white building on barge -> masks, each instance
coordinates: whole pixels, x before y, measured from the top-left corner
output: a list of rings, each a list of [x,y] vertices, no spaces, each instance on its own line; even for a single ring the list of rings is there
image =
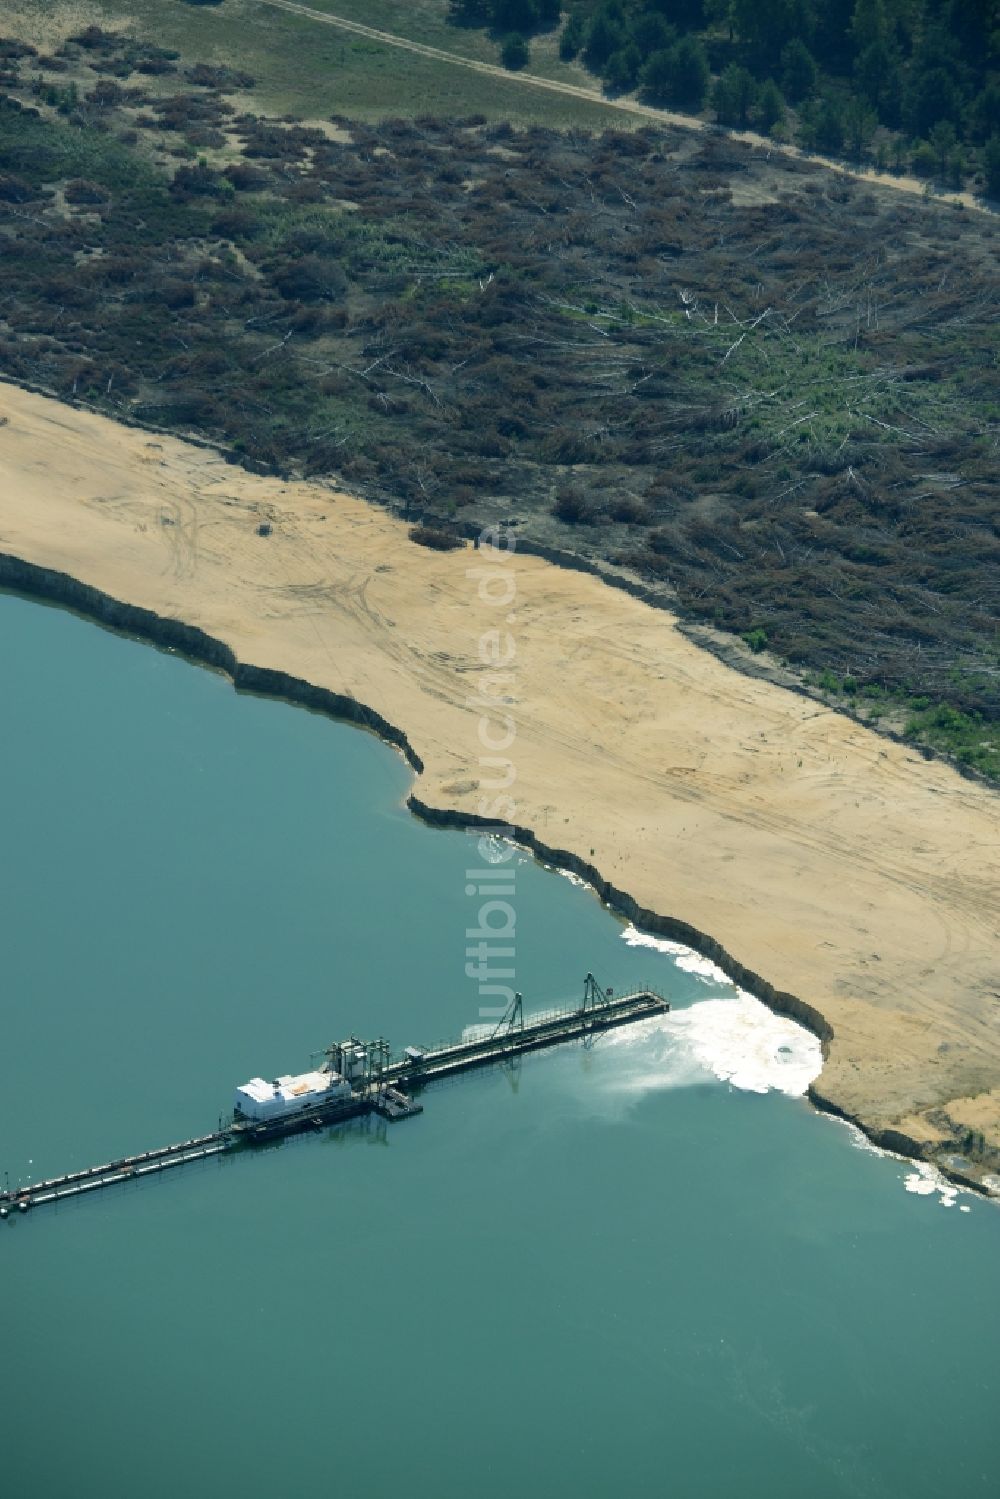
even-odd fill
[[[324,1071],[316,1071],[295,1075],[283,1075],[269,1082],[259,1077],[253,1078],[235,1090],[235,1110],[238,1117],[259,1121],[271,1120],[291,1115],[306,1109],[349,1098],[352,1090],[350,1084],[338,1074]]]
[[[366,1075],[367,1059],[366,1049],[353,1038],[329,1049],[327,1065],[322,1069],[301,1074],[280,1076],[269,1082],[258,1076],[235,1089],[235,1117],[257,1121],[267,1121],[288,1117],[307,1109],[346,1100],[351,1097],[353,1085],[363,1084]]]

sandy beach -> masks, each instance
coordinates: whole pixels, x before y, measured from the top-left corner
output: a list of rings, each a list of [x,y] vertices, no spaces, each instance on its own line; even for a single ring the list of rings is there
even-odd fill
[[[682,923],[718,945],[777,1007],[810,1006],[830,1029],[816,1099],[854,1118],[883,1143],[914,1150],[973,1177],[1000,1174],[1000,801],[993,792],[792,692],[737,673],[683,637],[672,617],[594,579],[521,554],[499,560],[472,548],[444,554],[411,544],[401,521],[323,485],[254,477],[203,448],[139,431],[7,385],[0,385],[0,553],[74,578],[110,597],[199,628],[229,647],[236,659],[359,700],[403,733],[421,765],[413,795],[426,809],[459,816],[509,819],[547,850],[604,880],[615,903]]]

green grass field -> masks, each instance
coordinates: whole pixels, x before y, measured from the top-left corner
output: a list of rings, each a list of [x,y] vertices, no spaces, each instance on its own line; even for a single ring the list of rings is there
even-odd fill
[[[225,0],[219,5],[189,5],[183,0],[87,0],[64,10],[76,29],[87,18],[105,25],[128,22],[145,38],[211,62],[223,61],[251,72],[258,80],[257,99],[271,111],[324,118],[335,112],[366,119],[429,114],[470,115],[550,126],[604,128],[613,120],[623,129],[629,122],[601,105],[535,90],[515,79],[487,78],[451,64],[365,39],[269,6],[265,0]],[[447,26],[445,0],[317,0],[313,8],[491,64],[498,61],[498,48],[484,33]],[[533,48],[532,71],[578,84],[588,81],[582,70],[559,63],[553,38],[543,38]],[[60,7],[37,0],[16,0],[12,13],[58,18]]]
[[[448,0],[376,0],[375,5],[366,0],[302,0],[312,8],[380,29],[405,38],[470,58],[494,64],[499,62],[500,44],[484,30],[459,27],[447,24]],[[578,63],[562,63],[558,54],[558,29],[530,38],[531,59],[527,69],[533,74],[592,89],[597,88],[598,80]]]

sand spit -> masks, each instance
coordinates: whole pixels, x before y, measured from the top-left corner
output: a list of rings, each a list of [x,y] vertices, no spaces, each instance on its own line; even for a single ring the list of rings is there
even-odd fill
[[[810,1025],[823,1038],[827,1062],[812,1091],[818,1102],[858,1122],[882,1146],[923,1156],[972,1180],[1000,1164],[1000,799],[984,788],[792,692],[735,672],[685,638],[670,615],[585,575],[524,555],[493,566],[514,576],[516,596],[503,606],[479,596],[487,555],[471,550],[442,554],[411,545],[402,524],[379,509],[324,486],[251,476],[203,448],[130,428],[11,386],[0,385],[0,582],[67,602],[107,622],[150,636],[230,672],[239,685],[280,694],[364,723],[402,748],[417,772],[413,808],[432,821],[468,824],[502,793],[513,797],[518,840],[581,876],[641,928],[700,947],[746,989]],[[480,746],[481,696],[509,695],[489,730],[500,747],[508,710],[516,735],[508,748]],[[508,682],[480,659],[480,639],[498,629],[515,649]],[[517,780],[498,794],[499,767],[480,763],[490,755],[513,761]]]

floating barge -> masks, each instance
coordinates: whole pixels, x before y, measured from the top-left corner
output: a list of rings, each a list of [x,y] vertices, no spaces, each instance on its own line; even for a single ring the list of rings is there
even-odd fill
[[[275,1078],[271,1083],[256,1077],[237,1089],[234,1117],[215,1132],[0,1193],[0,1219],[185,1165],[306,1131],[322,1130],[359,1116],[375,1114],[394,1122],[423,1112],[413,1095],[435,1082],[478,1068],[505,1063],[523,1054],[580,1040],[669,1011],[669,1002],[655,990],[642,989],[617,996],[587,974],[582,1005],[574,1009],[555,1009],[524,1018],[522,997],[518,994],[498,1024],[457,1042],[430,1048],[411,1046],[393,1060],[387,1041],[364,1042],[354,1036],[326,1049],[324,1066],[313,1073]]]

